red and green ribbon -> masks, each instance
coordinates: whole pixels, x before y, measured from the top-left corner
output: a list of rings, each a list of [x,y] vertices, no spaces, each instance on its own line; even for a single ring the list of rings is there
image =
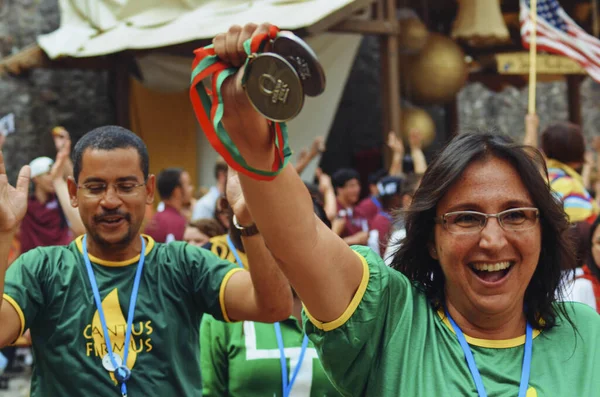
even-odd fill
[[[223,115],[224,107],[221,89],[223,82],[239,70],[220,60],[215,53],[213,45],[194,50],[195,57],[192,67],[190,97],[194,111],[202,129],[212,146],[233,169],[257,180],[273,180],[289,161],[291,154],[288,141],[287,126],[283,123],[271,123],[272,138],[275,152],[275,159],[270,170],[262,170],[251,167],[242,156],[221,122]],[[272,26],[268,34],[258,35],[244,43],[244,47],[248,55],[262,52],[267,42],[277,37],[279,29]],[[211,88],[207,88],[204,82],[211,77]]]

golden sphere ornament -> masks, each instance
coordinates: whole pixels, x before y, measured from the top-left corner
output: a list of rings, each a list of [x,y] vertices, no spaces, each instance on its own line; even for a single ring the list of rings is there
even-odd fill
[[[442,104],[452,101],[467,81],[468,71],[464,53],[458,44],[451,39],[438,33],[429,33],[427,42],[419,53],[402,56],[401,62],[402,90],[404,96],[419,104]]]
[[[399,28],[400,32],[399,37],[399,48],[402,53],[413,53],[421,51],[426,45],[429,34],[429,32],[421,20],[417,18],[408,18],[399,20]]]
[[[401,135],[405,145],[408,145],[410,132],[414,130],[420,133],[422,140],[422,147],[424,148],[430,145],[435,138],[436,133],[435,124],[428,112],[420,108],[403,108],[401,112]]]

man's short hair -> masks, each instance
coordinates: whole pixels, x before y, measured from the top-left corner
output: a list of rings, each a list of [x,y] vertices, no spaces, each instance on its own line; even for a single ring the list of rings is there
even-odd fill
[[[86,149],[112,151],[110,150],[133,148],[137,151],[140,158],[140,168],[146,181],[149,173],[149,157],[147,148],[141,138],[129,130],[118,126],[109,125],[96,128],[86,134],[78,141],[73,150],[72,154],[74,178],[77,183],[81,169],[83,155]]]
[[[222,159],[218,159],[215,164],[214,169],[214,175],[215,179],[218,179],[220,173],[225,173],[225,175],[228,171],[228,166],[226,162]]]
[[[175,189],[181,185],[181,175],[184,169],[178,168],[168,168],[163,170],[158,174],[157,179],[157,189],[159,193],[161,200],[165,200],[171,198]]]
[[[343,187],[349,180],[355,179],[360,180],[360,175],[356,170],[349,168],[341,168],[333,173],[331,177],[333,187],[337,189]]]
[[[386,177],[388,173],[386,169],[380,169],[368,175],[368,181],[369,185],[376,185],[382,178]]]
[[[585,145],[585,140],[580,127],[576,124],[565,122],[558,122],[547,127],[542,134],[541,139],[541,149],[548,158],[556,160],[563,163],[575,163],[584,161]]]

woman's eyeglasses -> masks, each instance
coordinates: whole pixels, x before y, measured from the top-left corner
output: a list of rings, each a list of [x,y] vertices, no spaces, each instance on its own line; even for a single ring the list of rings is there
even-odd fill
[[[434,218],[434,222],[438,224],[442,224],[447,231],[454,234],[468,234],[481,232],[485,227],[489,218],[496,218],[503,229],[509,231],[517,231],[526,230],[532,228],[538,223],[539,215],[539,210],[536,208],[525,207],[523,208],[515,208],[507,210],[494,214],[488,214],[475,211],[459,211],[446,213],[440,217]]]

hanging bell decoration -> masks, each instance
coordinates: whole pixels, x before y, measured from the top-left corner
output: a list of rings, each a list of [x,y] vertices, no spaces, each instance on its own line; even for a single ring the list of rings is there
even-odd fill
[[[401,53],[406,54],[414,53],[418,52],[425,47],[429,34],[427,28],[418,16],[413,10],[405,9],[398,10],[399,32],[399,49]]]
[[[492,46],[505,43],[510,42],[510,35],[501,10],[500,0],[458,0],[459,7],[456,19],[453,24],[451,35],[453,39],[464,41],[469,45],[473,47],[481,47]]]

